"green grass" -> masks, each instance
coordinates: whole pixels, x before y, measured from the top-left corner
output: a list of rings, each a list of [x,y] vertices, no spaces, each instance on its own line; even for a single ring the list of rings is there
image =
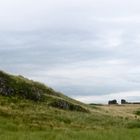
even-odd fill
[[[140,130],[136,129],[130,130],[123,129],[119,129],[101,130],[93,130],[85,131],[81,130],[81,131],[65,129],[66,130],[56,130],[38,131],[24,131],[12,132],[8,132],[0,131],[0,138],[3,140],[139,140],[140,136]]]
[[[103,110],[97,108],[93,109],[93,112],[88,113],[73,111],[67,111],[51,107],[50,107],[44,102],[36,102],[29,100],[24,99],[19,101],[19,98],[13,97],[6,97],[0,96],[0,139],[5,140],[95,140],[134,140],[139,140],[140,134],[139,124],[137,119],[125,119],[121,117],[115,117],[110,115],[106,115],[101,113]]]
[[[25,78],[21,76],[14,76],[10,75],[0,72],[0,78],[7,79],[4,88],[12,88],[16,92],[14,95],[6,96],[1,93],[0,98],[0,140],[139,140],[140,136],[140,123],[139,110],[140,106],[136,105],[114,106],[107,106],[95,104],[89,105],[84,104],[74,100],[44,85]],[[41,96],[43,95],[43,100],[34,100],[34,98],[26,98],[29,96],[22,96],[21,93],[31,96],[36,94],[36,90],[40,92]],[[1,88],[3,83],[1,83],[0,88]],[[64,109],[63,106],[67,106]]]
[[[140,110],[138,110],[134,113],[137,115],[140,115]]]
[[[55,108],[48,106],[48,104],[44,102],[36,102],[28,100],[19,100],[18,98],[14,97],[6,97],[0,96],[0,116],[16,124],[20,124],[20,129],[25,126],[31,129],[45,129],[53,127],[60,128],[75,128],[79,129],[83,128],[86,129],[86,127],[89,128],[93,129],[95,127],[96,129],[97,125],[99,127],[101,126],[99,125],[106,126],[106,123],[110,122],[110,125],[117,124],[118,119],[112,119],[112,117],[110,117],[103,115],[99,113],[93,114],[94,113],[89,113],[73,111],[67,111]]]

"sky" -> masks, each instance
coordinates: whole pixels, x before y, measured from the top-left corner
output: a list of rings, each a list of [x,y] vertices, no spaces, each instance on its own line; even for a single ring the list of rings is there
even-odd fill
[[[122,98],[131,101],[140,101],[140,7],[140,0],[116,0],[118,1],[110,0],[69,0],[71,1],[62,0],[0,0],[0,69],[9,73],[18,75],[22,75],[31,79],[39,81],[44,83],[58,91],[62,92],[66,95],[86,103],[107,103],[108,100],[116,99],[120,101]]]

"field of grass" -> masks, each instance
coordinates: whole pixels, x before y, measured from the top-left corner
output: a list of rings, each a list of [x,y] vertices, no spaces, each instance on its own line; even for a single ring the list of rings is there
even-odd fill
[[[99,130],[101,131],[94,130],[86,131],[80,130],[82,131],[66,130],[56,130],[40,131],[36,131],[32,132],[28,131],[9,132],[3,132],[2,130],[1,139],[4,140],[139,140],[140,136],[140,131],[137,129],[129,130],[123,129],[117,130],[119,129],[114,129],[110,130]]]
[[[131,104],[127,105],[99,105],[95,104],[87,105],[74,100],[48,87],[44,85],[24,78],[20,76],[19,77],[8,75],[0,71],[0,135],[0,140],[140,140],[140,105],[135,105]],[[26,93],[26,96],[23,94]]]
[[[0,96],[0,139],[5,140],[94,140],[92,139],[99,140],[139,140],[140,136],[140,122],[139,115],[137,115],[137,111],[140,110],[140,105],[132,105],[114,106],[116,105],[110,106],[105,105],[103,106],[99,106],[89,107],[90,113],[81,112],[73,111],[68,111],[55,108],[47,106],[45,102],[41,103],[28,100],[24,99],[25,100],[20,100],[15,97],[6,97]]]

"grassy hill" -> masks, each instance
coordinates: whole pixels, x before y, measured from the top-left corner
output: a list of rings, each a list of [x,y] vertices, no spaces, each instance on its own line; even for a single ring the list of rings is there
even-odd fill
[[[79,111],[88,112],[88,111],[87,107],[83,104],[68,97],[52,89],[41,83],[30,80],[27,79],[22,76],[16,76],[10,75],[1,71],[0,72],[0,95],[11,97],[15,97],[21,99],[26,99],[31,100],[35,102],[43,102],[47,103],[48,106],[50,106],[67,110]]]
[[[5,140],[94,140],[92,139],[99,140],[139,140],[140,136],[140,105],[114,105],[110,106],[106,105],[88,105],[72,99],[40,83],[29,80],[21,76],[15,76],[0,72],[0,139]]]

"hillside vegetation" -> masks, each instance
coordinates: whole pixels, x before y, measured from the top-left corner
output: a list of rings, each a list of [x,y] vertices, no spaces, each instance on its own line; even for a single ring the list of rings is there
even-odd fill
[[[50,88],[45,85],[27,79],[21,76],[14,76],[7,74],[3,72],[0,72],[0,139],[5,140],[95,140],[139,140],[140,136],[140,105],[110,105],[112,106],[104,105],[88,105],[72,99]]]
[[[69,110],[78,111],[88,112],[88,111],[85,106],[81,105],[83,104],[79,102],[69,98],[58,92],[57,92],[51,88],[50,88],[45,85],[41,83],[32,81],[33,80],[27,80],[29,79],[22,77],[24,76],[15,76],[7,74],[1,71],[0,72],[0,94],[4,96],[12,97],[16,97],[20,99],[26,99],[31,100],[37,102],[44,102],[48,104],[46,105],[52,106],[58,108]]]

